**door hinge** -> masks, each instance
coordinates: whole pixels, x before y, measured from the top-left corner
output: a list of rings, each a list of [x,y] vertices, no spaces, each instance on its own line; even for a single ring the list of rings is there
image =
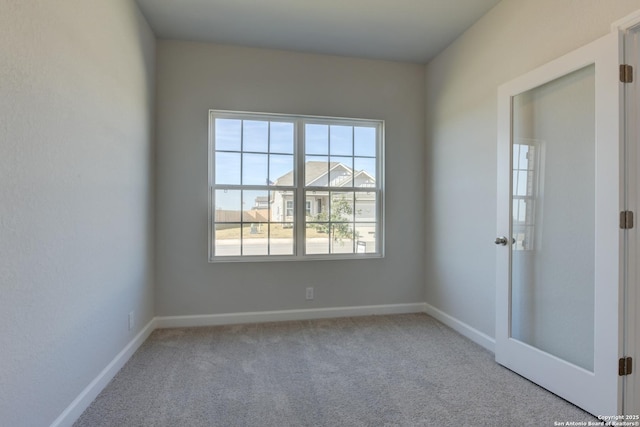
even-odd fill
[[[632,359],[631,357],[627,357],[625,358],[620,358],[619,361],[619,376],[623,376],[630,375],[632,372]]]
[[[623,229],[632,229],[634,226],[634,215],[632,211],[622,211],[620,214],[620,228]]]
[[[632,83],[633,81],[633,68],[631,65],[625,64],[620,64],[620,81],[624,83]]]

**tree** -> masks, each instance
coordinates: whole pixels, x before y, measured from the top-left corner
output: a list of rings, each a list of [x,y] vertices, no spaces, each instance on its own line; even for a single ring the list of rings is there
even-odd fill
[[[342,243],[343,239],[357,239],[359,236],[352,227],[353,223],[353,216],[354,210],[352,201],[348,200],[343,194],[342,196],[331,199],[331,214],[329,215],[325,212],[317,213],[315,220],[321,222],[314,225],[315,229],[320,233],[330,233],[329,227],[331,227],[333,241]]]

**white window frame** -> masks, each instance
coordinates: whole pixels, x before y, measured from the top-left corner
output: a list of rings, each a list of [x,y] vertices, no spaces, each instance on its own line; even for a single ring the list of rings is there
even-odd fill
[[[384,158],[385,126],[384,120],[331,117],[250,112],[210,109],[209,114],[208,163],[208,187],[209,191],[208,218],[208,240],[209,262],[230,262],[335,260],[383,258],[385,245],[385,213],[384,188],[385,166]],[[277,121],[294,122],[294,155],[293,188],[294,194],[293,255],[249,255],[215,256],[215,190],[224,188],[245,189],[253,190],[262,186],[248,185],[219,185],[215,183],[215,122],[217,118],[226,119]],[[372,187],[316,187],[306,186],[304,181],[305,171],[305,124],[319,124],[376,127],[376,184]],[[305,254],[306,228],[306,208],[305,191],[323,191],[376,192],[375,252],[359,253],[357,242],[353,241],[355,253]],[[267,186],[259,189],[274,189]],[[354,153],[349,157],[358,158]]]
[[[285,203],[285,217],[294,216],[295,212],[295,208],[294,201],[292,200],[286,200]]]

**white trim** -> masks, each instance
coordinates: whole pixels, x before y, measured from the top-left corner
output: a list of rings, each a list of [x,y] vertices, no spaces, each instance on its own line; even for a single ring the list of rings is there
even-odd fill
[[[476,329],[456,318],[446,313],[427,303],[424,303],[424,312],[452,329],[462,335],[491,352],[495,352],[495,339],[484,333]]]
[[[490,351],[494,351],[495,340],[489,336],[479,331],[459,320],[426,303],[407,303],[399,304],[322,308],[272,311],[183,316],[164,316],[154,317],[100,373],[89,384],[57,418],[49,427],[71,427],[155,329],[166,328],[209,326],[236,324],[320,319],[344,317],[354,317],[372,315],[386,315],[416,313],[425,313]]]
[[[55,427],[72,426],[87,408],[95,399],[148,337],[156,328],[156,318],[153,318],[97,376],[71,403],[49,427]]]
[[[398,304],[361,306],[303,309],[272,311],[214,314],[206,315],[174,316],[168,316],[156,317],[156,328],[162,328],[212,326],[234,324],[256,323],[282,321],[304,320],[373,315],[381,315],[415,313],[421,313],[425,311],[425,303],[409,303],[407,304]]]
[[[621,31],[625,31],[639,24],[640,24],[640,10],[638,10],[616,21],[611,24],[611,31],[614,32]]]
[[[625,231],[625,247],[623,252],[625,257],[625,287],[623,300],[620,305],[624,307],[624,347],[621,357],[633,357],[636,364],[640,357],[640,330],[637,319],[639,319],[637,311],[640,306],[639,277],[638,261],[639,257],[639,237],[638,226],[633,229]],[[640,128],[636,119],[639,110],[637,104],[640,94],[640,87],[636,78],[631,84],[625,84],[625,100],[623,113],[625,126],[624,175],[624,185],[626,198],[623,209],[633,211],[637,216],[640,197],[640,187],[638,181],[640,154],[637,141],[640,134]],[[635,14],[636,19],[624,33],[624,58],[622,62],[633,66],[636,71],[640,68],[640,60],[637,49],[640,45],[640,26],[636,25],[640,20],[640,11]],[[640,376],[636,375],[623,376],[623,415],[635,415],[640,413]]]
[[[330,260],[376,258],[384,258],[384,144],[385,120],[313,116],[289,114],[232,111],[209,109],[208,138],[208,259],[209,263],[283,261],[326,259]],[[294,253],[289,255],[216,255],[215,234],[215,192],[220,189],[274,191],[292,191],[296,194],[293,208],[294,225]],[[282,186],[233,184],[215,184],[215,157],[217,152],[215,148],[215,127],[216,119],[233,119],[269,121],[285,121],[294,125],[294,141],[293,154],[295,165],[293,172],[295,185]],[[375,252],[363,254],[350,253],[306,254],[304,247],[306,236],[305,220],[306,212],[304,201],[306,191],[317,191],[316,187],[326,192],[335,189],[376,193],[375,248]],[[376,156],[357,156],[355,152],[345,157],[353,159],[363,157],[375,160],[376,174],[375,187],[344,187],[344,183],[339,186],[314,187],[303,183],[307,158],[305,150],[305,126],[309,124],[359,126],[375,129],[376,139]],[[326,174],[329,180],[331,170],[342,167],[352,171],[351,183],[355,186],[355,176],[353,169],[339,162],[315,180]],[[239,150],[220,150],[226,152],[239,154],[246,153],[241,146]],[[285,203],[283,217],[290,217]],[[352,145],[356,142],[352,134]],[[328,152],[325,157],[333,157]],[[272,219],[268,222],[279,222]],[[241,173],[243,167],[241,159]],[[353,226],[357,225],[354,219]],[[241,219],[240,223],[246,222]]]

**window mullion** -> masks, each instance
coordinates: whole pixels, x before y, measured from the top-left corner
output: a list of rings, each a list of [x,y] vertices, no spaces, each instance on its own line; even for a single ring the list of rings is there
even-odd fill
[[[304,206],[305,194],[305,149],[304,120],[296,120],[294,133],[296,136],[294,143],[294,154],[295,164],[294,183],[296,196],[294,206],[295,222],[294,226],[295,250],[294,252],[296,257],[302,257],[305,253],[306,227],[305,211],[300,206]]]
[[[355,190],[356,186],[355,179],[356,181],[355,158],[355,127],[351,127],[351,190]],[[357,253],[356,240],[356,193],[357,192],[353,191],[352,196],[352,249],[353,253]]]
[[[267,172],[266,183],[269,188],[271,181],[271,173],[270,169],[271,163],[271,121],[268,121],[267,128]],[[271,191],[267,189],[267,202],[268,206],[267,211],[267,255],[271,255],[271,203],[270,204],[271,196]]]
[[[384,189],[385,183],[385,170],[383,166],[385,161],[384,157],[385,153],[385,137],[382,125],[378,124],[376,127],[376,171],[375,180],[376,202],[377,203],[376,210],[377,215],[375,228],[376,232],[375,238],[376,244],[376,252],[384,256],[385,229],[384,224],[386,212],[385,210],[386,203],[384,199],[385,195]]]
[[[245,120],[241,120],[240,123],[240,173],[241,197],[240,199],[241,203],[240,208],[240,256],[244,255],[244,214],[244,187],[241,185],[244,184],[244,168],[243,170],[244,164],[244,124]]]
[[[244,256],[244,202],[245,192],[241,191],[240,203],[241,201],[240,209],[240,256]]]
[[[209,206],[208,209],[208,237],[209,241],[208,250],[208,259],[212,260],[215,255],[215,248],[214,250],[216,236],[215,233],[215,227],[214,223],[215,219],[215,213],[213,208],[215,205],[215,192],[213,188],[215,172],[215,148],[214,144],[215,140],[214,136],[215,134],[215,120],[213,120],[210,112],[209,125],[208,150],[208,186],[209,190],[208,199]]]
[[[356,253],[356,197],[356,193],[352,192],[351,196],[352,200],[352,216],[351,220],[352,232],[352,247],[353,253]],[[353,169],[352,171],[352,188],[354,183],[355,179],[354,180]]]

